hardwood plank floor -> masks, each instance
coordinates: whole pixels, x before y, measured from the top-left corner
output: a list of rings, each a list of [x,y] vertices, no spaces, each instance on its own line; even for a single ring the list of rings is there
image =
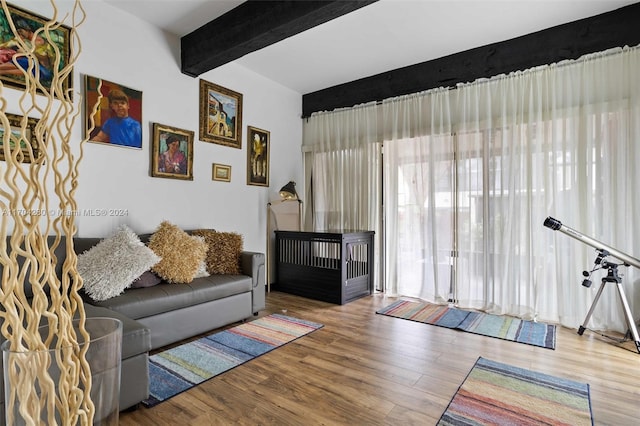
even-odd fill
[[[219,424],[304,425],[434,425],[479,356],[506,363],[590,384],[593,416],[596,425],[633,425],[640,419],[640,357],[632,341],[621,345],[588,330],[580,337],[574,329],[559,327],[555,351],[375,314],[376,310],[397,299],[377,294],[340,306],[271,291],[267,297],[267,309],[259,314],[280,313],[324,324],[322,329],[216,377],[150,409],[144,407],[120,414],[120,425],[215,425]]]

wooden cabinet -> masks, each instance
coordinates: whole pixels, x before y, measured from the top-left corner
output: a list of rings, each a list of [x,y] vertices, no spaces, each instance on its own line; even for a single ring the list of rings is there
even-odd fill
[[[343,304],[364,296],[371,294],[373,283],[374,231],[307,232],[289,231],[275,231],[276,236],[275,247],[275,280],[274,289],[280,291],[337,304]]]

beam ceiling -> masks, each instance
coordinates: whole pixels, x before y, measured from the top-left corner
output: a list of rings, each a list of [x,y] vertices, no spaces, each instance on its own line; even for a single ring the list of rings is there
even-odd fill
[[[375,2],[376,0],[350,1],[340,0],[302,1],[265,1],[249,0],[223,15],[181,38],[181,70],[184,74],[194,77],[255,51]]]
[[[372,101],[377,101],[439,87],[455,87],[457,83],[463,83],[547,64],[552,64],[568,59],[576,59],[583,55],[616,47],[640,45],[640,2],[605,13],[560,25],[512,39],[480,47],[356,80],[303,95],[303,117],[309,117],[313,112],[328,111]]]

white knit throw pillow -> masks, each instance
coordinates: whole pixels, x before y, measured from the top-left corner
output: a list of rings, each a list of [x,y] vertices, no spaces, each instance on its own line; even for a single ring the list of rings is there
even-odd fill
[[[210,275],[207,270],[207,265],[205,259],[202,259],[198,265],[198,269],[193,279],[198,278],[206,277],[210,276]],[[204,237],[197,236],[193,237],[195,238],[204,243],[205,243]]]
[[[94,300],[101,301],[120,295],[136,279],[162,259],[143,244],[135,233],[125,225],[121,225],[113,236],[103,240],[94,247],[78,256],[78,271],[83,280],[84,291]]]

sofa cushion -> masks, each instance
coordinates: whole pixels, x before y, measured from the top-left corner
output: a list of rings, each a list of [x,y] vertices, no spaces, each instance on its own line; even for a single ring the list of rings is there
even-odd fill
[[[117,311],[133,319],[143,318],[234,295],[253,291],[251,277],[243,275],[213,275],[208,277],[194,279],[191,283],[178,285],[166,283],[162,283],[149,288],[127,289],[124,294],[104,301],[90,303]]]
[[[81,254],[84,252],[89,250],[101,242],[105,238],[91,237],[74,237],[73,240],[74,250],[77,255]]]
[[[116,311],[88,303],[83,303],[86,318],[113,318],[122,321],[122,339],[121,358],[124,359],[151,351],[151,333],[148,327]],[[6,340],[4,336],[0,333],[0,344]],[[41,325],[46,324],[43,318]],[[3,363],[0,358],[0,365]],[[76,313],[76,320],[78,316]]]
[[[78,256],[77,270],[84,282],[83,289],[93,300],[102,301],[118,295],[136,279],[160,260],[156,254],[142,243],[134,232],[125,225],[121,225],[113,236],[103,240],[87,251]]]
[[[170,283],[190,283],[194,278],[198,270],[199,265],[205,257],[207,248],[206,244],[202,239],[191,236],[175,225],[167,221],[163,221],[154,233],[149,240],[148,247],[163,259],[151,269],[166,281]]]
[[[191,234],[204,237],[207,247],[206,261],[207,263],[207,269],[210,274],[240,274],[240,254],[243,249],[243,240],[240,234],[229,232],[218,232],[214,230],[205,229],[193,230]]]
[[[102,307],[96,306],[89,304],[84,304],[85,310],[87,318],[94,318],[101,317],[114,318],[119,320],[123,323],[122,338],[122,351],[121,358],[124,359],[147,352],[151,349],[151,343],[150,330],[146,327],[138,322],[118,312]]]

